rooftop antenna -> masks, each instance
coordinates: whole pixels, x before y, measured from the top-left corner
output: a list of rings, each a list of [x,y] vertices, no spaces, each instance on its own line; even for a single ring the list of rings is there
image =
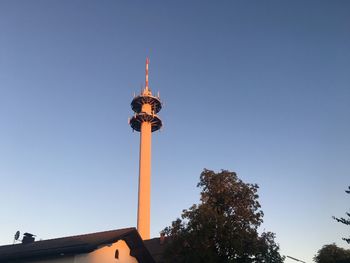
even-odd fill
[[[17,231],[14,236],[14,239],[13,244],[19,239],[20,235],[20,231]]]
[[[306,262],[293,257],[287,255],[287,257],[291,259],[299,262],[306,263]]]

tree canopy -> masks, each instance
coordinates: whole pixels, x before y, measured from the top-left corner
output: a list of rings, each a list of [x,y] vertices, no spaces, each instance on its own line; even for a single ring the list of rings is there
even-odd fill
[[[350,250],[344,249],[337,246],[333,242],[333,244],[324,245],[317,253],[313,258],[316,263],[349,263],[350,261]]]
[[[258,228],[263,221],[263,214],[258,198],[258,185],[254,184],[245,183],[237,177],[236,173],[225,170],[217,173],[210,170],[204,169],[200,176],[200,180],[197,187],[201,188],[200,199],[200,203],[192,205],[189,209],[184,209],[180,218],[172,222],[172,225],[164,229],[164,233],[169,237],[170,241],[164,253],[164,262],[191,262],[195,263],[206,262],[216,262],[265,263],[263,262],[276,263],[283,262],[284,258],[279,253],[279,246],[274,242],[275,234],[271,232],[258,233]]]
[[[346,225],[350,225],[350,212],[346,212],[346,214],[348,218],[346,218],[340,217],[342,218],[333,217],[335,220]],[[345,238],[344,236],[343,240],[344,240],[348,243],[350,243],[350,236],[349,238]],[[348,190],[345,190],[346,193],[350,194],[350,187],[349,185]]]

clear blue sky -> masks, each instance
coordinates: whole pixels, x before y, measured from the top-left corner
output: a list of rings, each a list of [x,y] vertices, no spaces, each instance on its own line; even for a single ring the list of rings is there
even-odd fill
[[[0,244],[11,243],[16,230],[32,232],[42,239],[135,226],[136,220],[139,134],[132,132],[126,120],[133,114],[130,105],[134,91],[138,93],[144,80],[144,65],[146,56],[150,57],[150,86],[156,93],[159,89],[164,106],[160,114],[164,123],[164,130],[153,134],[152,193],[152,235],[157,237],[159,232],[199,198],[196,184],[203,168],[236,171],[245,182],[259,183],[262,208],[265,213],[263,229],[275,232],[283,254],[309,261],[322,245],[335,242],[340,246],[347,247],[341,237],[349,234],[349,229],[333,221],[332,216],[343,216],[349,208],[349,197],[344,191],[350,183],[350,2],[346,1],[63,1],[25,1],[1,0],[0,8]]]

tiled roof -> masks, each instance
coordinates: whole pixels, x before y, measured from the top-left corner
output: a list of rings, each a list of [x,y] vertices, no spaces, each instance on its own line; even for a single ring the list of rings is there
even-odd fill
[[[113,243],[119,240],[124,240],[130,248],[130,255],[136,257],[139,263],[140,262],[154,263],[154,260],[146,248],[141,238],[135,228],[128,228],[124,229],[121,229],[88,234],[38,241],[27,244],[19,244],[0,246],[0,262],[27,262],[28,260],[63,257],[66,256],[91,252],[97,249],[101,245]]]

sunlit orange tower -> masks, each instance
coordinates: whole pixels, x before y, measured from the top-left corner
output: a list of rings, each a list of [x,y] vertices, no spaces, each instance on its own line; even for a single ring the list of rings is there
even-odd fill
[[[138,201],[138,207],[137,228],[139,233],[143,239],[150,239],[150,206],[151,174],[151,133],[160,129],[162,125],[162,122],[156,114],[161,110],[162,106],[159,95],[157,97],[153,96],[150,87],[149,89],[148,74],[149,59],[147,57],[146,62],[146,71],[145,86],[140,95],[135,97],[134,98],[131,103],[132,110],[134,111],[134,115],[129,122],[132,129],[140,132],[140,146],[139,169],[139,178]]]

